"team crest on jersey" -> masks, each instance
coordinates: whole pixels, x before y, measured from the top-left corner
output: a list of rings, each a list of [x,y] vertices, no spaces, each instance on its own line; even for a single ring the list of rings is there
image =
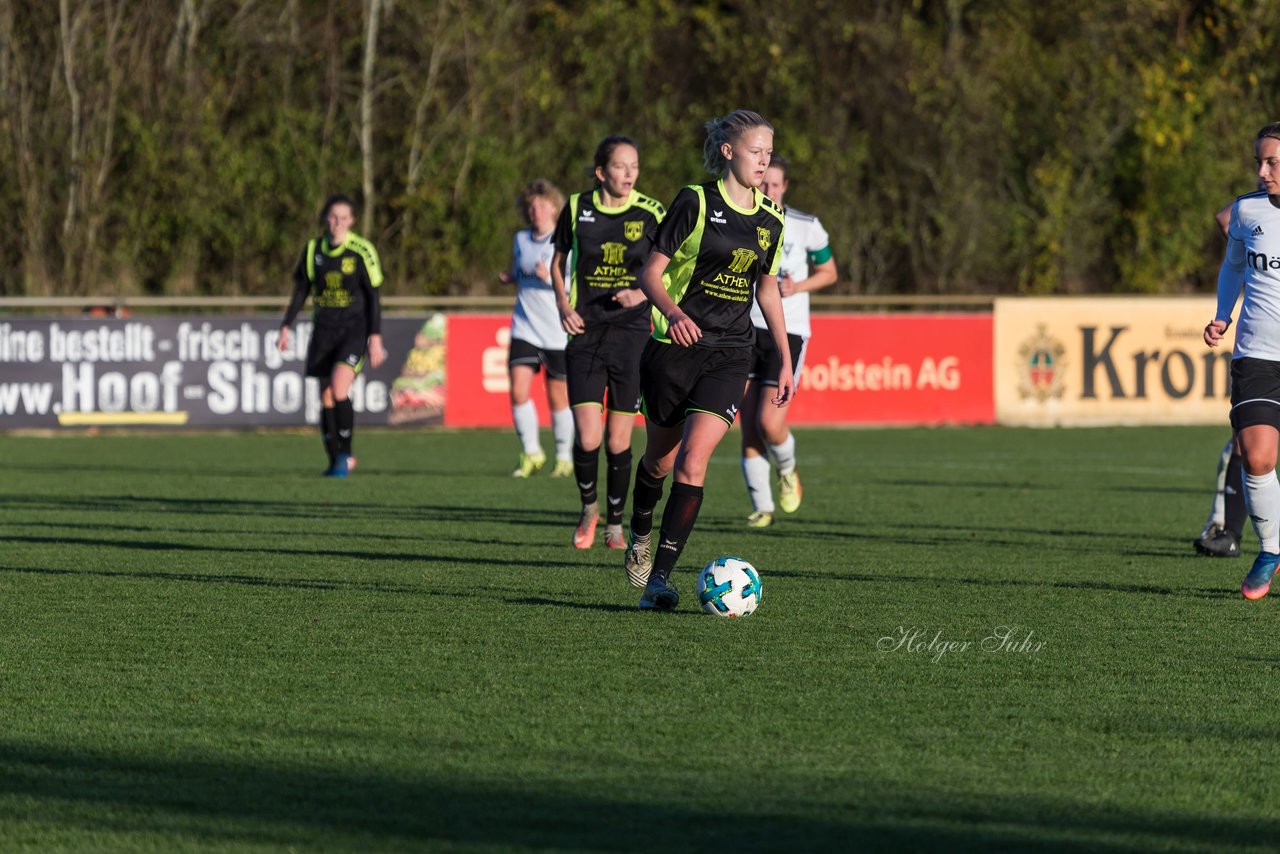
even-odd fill
[[[638,240],[642,237],[644,221],[626,221],[624,224],[624,235],[627,240],[632,241]]]
[[[1057,339],[1047,334],[1044,324],[1040,324],[1035,335],[1027,339],[1019,348],[1019,394],[1024,399],[1033,399],[1041,403],[1051,399],[1061,398],[1065,390],[1065,364],[1062,359],[1066,348]]]
[[[626,248],[625,244],[612,242],[601,243],[601,247],[603,258],[603,263],[607,265],[623,265],[624,259]]]
[[[751,266],[759,256],[753,250],[749,249],[740,248],[734,250],[728,267],[731,272],[740,274],[748,272]]]
[[[341,270],[344,275],[349,275],[354,273],[356,269],[356,258],[347,256],[342,259]]]
[[[768,229],[763,227],[757,227],[757,231],[758,241],[762,251],[767,251],[771,244],[771,235]]]

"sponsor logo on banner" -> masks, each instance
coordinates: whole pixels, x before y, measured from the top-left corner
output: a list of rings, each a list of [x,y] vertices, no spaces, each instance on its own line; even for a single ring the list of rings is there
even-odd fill
[[[1059,341],[1046,333],[1044,326],[1040,325],[1036,334],[1025,340],[1019,350],[1021,361],[1019,392],[1023,398],[1034,398],[1040,401],[1061,397],[1065,387],[1065,365],[1063,359],[1065,348]]]
[[[1058,298],[1009,298],[996,301],[994,347],[996,416],[1000,423],[1033,426],[1226,423],[1229,406],[1230,339],[1217,349],[1207,348],[1202,339],[1204,323],[1215,314],[1215,299],[1211,297]]]
[[[313,331],[310,321],[298,322],[284,352],[279,349],[279,320],[273,317],[167,317],[142,318],[9,318],[0,323],[0,428],[115,426],[149,426],[242,427],[318,423],[320,407],[319,381],[305,377],[306,352]],[[351,388],[351,402],[365,424],[388,424],[395,409],[393,387],[401,381],[402,360],[423,328],[422,320],[384,319],[382,333],[391,358],[378,369],[361,370]],[[437,409],[433,420],[441,422],[444,414]]]

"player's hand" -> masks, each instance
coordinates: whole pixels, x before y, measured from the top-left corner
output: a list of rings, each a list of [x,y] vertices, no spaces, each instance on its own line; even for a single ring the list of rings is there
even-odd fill
[[[614,301],[624,308],[632,308],[646,302],[647,299],[642,291],[638,288],[629,287],[620,289],[613,296]]]
[[[1219,319],[1215,319],[1206,325],[1204,332],[1204,342],[1211,348],[1216,348],[1224,335],[1229,325],[1229,321]]]
[[[793,373],[790,365],[784,365],[778,374],[777,393],[770,401],[779,408],[784,408],[790,404],[794,398],[795,390]]]
[[[782,297],[789,297],[797,292],[796,284],[789,274],[784,274],[778,278],[778,285],[780,293]]]
[[[537,277],[542,280],[549,283],[551,280],[550,268],[545,261],[539,261],[535,267],[534,272]]]
[[[284,352],[288,349],[290,341],[290,331],[288,326],[282,326],[279,333],[277,347],[278,351]]]
[[[696,343],[702,336],[700,328],[684,312],[677,308],[668,315],[668,334],[674,342],[685,347],[689,347]]]
[[[498,273],[498,278],[501,283],[510,285],[514,283],[515,280],[510,271],[503,270]]]
[[[560,310],[560,315],[562,328],[566,333],[574,335],[582,334],[585,330],[585,325],[580,315],[572,307],[567,307]]]
[[[379,333],[369,337],[369,354],[370,366],[375,369],[385,362],[388,355],[383,343],[382,337]]]

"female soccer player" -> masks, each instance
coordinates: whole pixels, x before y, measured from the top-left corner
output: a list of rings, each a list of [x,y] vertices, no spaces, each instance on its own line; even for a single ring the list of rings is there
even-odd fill
[[[320,427],[329,463],[325,476],[344,478],[355,468],[356,459],[352,454],[354,411],[349,396],[350,387],[363,366],[366,351],[372,368],[380,366],[387,356],[380,332],[380,303],[378,293],[383,280],[379,257],[372,243],[349,230],[355,224],[355,206],[350,197],[341,194],[330,197],[324,204],[321,220],[325,234],[308,242],[294,272],[295,288],[279,332],[278,347],[283,352],[289,347],[290,329],[309,292],[312,298],[314,326],[307,350],[306,375],[319,378],[322,404]]]
[[[594,155],[595,190],[571,195],[561,214],[554,237],[555,255],[551,273],[562,327],[571,336],[566,349],[569,400],[577,427],[572,460],[583,509],[572,540],[575,547],[585,549],[593,545],[599,516],[597,481],[606,388],[608,396],[606,435],[606,547],[613,549],[626,548],[621,522],[631,475],[631,435],[640,403],[639,359],[651,330],[648,302],[636,279],[651,247],[665,210],[659,202],[633,189],[639,173],[639,154],[634,140],[617,134],[601,140]],[[574,260],[567,289],[563,272],[568,257]]]
[[[788,514],[799,509],[802,493],[796,466],[795,441],[786,423],[787,409],[766,404],[764,390],[773,386],[779,369],[779,356],[758,305],[752,305],[752,318],[755,334],[752,366],[741,406],[742,470],[753,509],[746,522],[751,527],[768,527],[774,520],[774,504],[770,486],[770,455],[778,469],[779,507]],[[784,210],[786,233],[778,281],[794,375],[799,376],[810,331],[809,294],[836,282],[837,268],[830,248],[828,235],[818,218],[783,204],[788,185],[788,161],[774,154],[765,175],[762,191]]]
[[[795,389],[777,278],[783,238],[783,211],[759,190],[770,162],[774,129],[754,111],[738,110],[707,123],[703,165],[719,180],[682,188],[658,230],[655,246],[640,274],[641,285],[652,304],[655,329],[642,354],[641,380],[647,429],[646,450],[636,471],[630,541],[623,560],[630,582],[645,588],[638,606],[646,610],[673,610],[680,596],[669,578],[694,526],[702,501],[706,470],[713,451],[735,419],[747,377],[754,337],[749,308],[757,296],[780,357],[774,406],[789,405]],[[656,550],[651,547],[652,520],[666,474],[674,471],[673,485],[664,511]]]
[[[1280,436],[1280,269],[1269,261],[1280,255],[1280,122],[1263,126],[1255,137],[1255,153],[1262,190],[1239,197],[1232,207],[1225,256],[1218,278],[1218,304],[1215,317],[1204,329],[1206,345],[1216,348],[1231,322],[1234,307],[1243,287],[1244,294],[1232,361],[1231,423],[1236,432],[1244,461],[1244,490],[1248,509],[1261,549],[1241,586],[1244,597],[1253,601],[1266,596],[1280,560],[1280,485],[1275,472]]]
[[[513,420],[522,449],[514,477],[527,478],[545,466],[546,458],[541,446],[537,412],[530,395],[533,376],[545,367],[547,397],[551,415],[556,461],[551,475],[561,478],[572,474],[573,419],[568,404],[564,350],[567,338],[560,324],[551,282],[551,268],[554,251],[551,241],[564,196],[552,183],[543,178],[529,183],[520,193],[516,204],[529,227],[517,232],[514,239],[512,270],[498,274],[502,283],[517,285],[517,296],[511,322],[511,338],[508,365]]]

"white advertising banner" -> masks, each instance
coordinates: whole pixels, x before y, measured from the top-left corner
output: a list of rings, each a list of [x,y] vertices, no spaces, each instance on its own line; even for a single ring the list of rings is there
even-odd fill
[[[1202,340],[1203,327],[1215,315],[1216,299],[1211,295],[1191,297],[1034,297],[997,299],[994,311],[994,377],[996,420],[1003,425],[1062,426],[1164,424],[1228,424],[1232,331],[1220,347],[1210,350]]]

